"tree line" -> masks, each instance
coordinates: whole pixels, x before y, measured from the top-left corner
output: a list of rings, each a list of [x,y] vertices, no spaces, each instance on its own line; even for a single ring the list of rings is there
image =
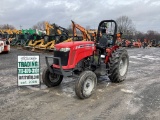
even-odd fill
[[[14,29],[16,28],[12,25],[6,24],[2,25],[0,25],[0,29]]]
[[[122,32],[123,33],[122,37],[126,39],[142,39],[140,40],[147,39],[151,40],[153,39],[160,40],[160,33],[156,31],[152,30],[148,30],[146,33],[139,31],[136,30],[135,26],[132,21],[128,16],[121,16],[116,19],[116,20],[118,27],[118,32]],[[45,30],[45,21],[41,21],[32,26],[32,29],[36,29]],[[0,25],[0,29],[15,29],[15,27],[13,25],[5,24],[4,25]],[[68,33],[72,34],[72,26],[70,25],[69,24],[68,28],[65,28],[70,32]],[[86,29],[90,29],[91,28],[90,26],[86,26]]]

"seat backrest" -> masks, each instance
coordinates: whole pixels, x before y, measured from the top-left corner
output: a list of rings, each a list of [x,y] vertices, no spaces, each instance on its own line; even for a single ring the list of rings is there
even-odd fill
[[[106,35],[102,35],[102,36],[99,41],[99,45],[102,47],[106,47],[108,43],[108,40]]]

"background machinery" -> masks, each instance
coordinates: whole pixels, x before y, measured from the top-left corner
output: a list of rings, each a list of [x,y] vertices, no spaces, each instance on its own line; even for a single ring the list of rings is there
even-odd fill
[[[34,39],[38,39],[37,35],[38,36],[39,36],[43,33],[38,31],[39,30],[29,29],[24,29],[26,30],[23,29],[21,30],[20,30],[16,32],[14,33],[16,33],[16,37],[15,38],[11,43],[12,47],[13,46],[23,47],[28,46],[29,41]]]
[[[69,31],[64,28],[55,24],[51,25],[50,24],[46,22],[45,24],[46,28],[46,33],[48,34],[44,35],[44,42],[40,42],[42,43],[37,46],[35,46],[35,48],[40,49],[42,49],[53,50],[54,48],[55,43],[59,43],[64,41],[68,39],[69,37],[68,32]]]
[[[76,24],[73,20],[72,22],[73,36],[74,41],[91,41],[91,37],[86,29],[78,24]],[[77,29],[81,32],[82,36],[78,36],[77,33]]]
[[[34,51],[35,46],[40,44],[40,43],[44,42],[43,36],[47,33],[45,31],[39,30],[35,29],[37,30],[28,30],[30,31],[29,34],[29,39],[27,40],[27,44],[25,44],[25,48],[32,48],[32,51]],[[24,33],[26,33],[25,31]]]
[[[81,40],[85,41],[88,40],[90,41],[91,39],[85,28],[84,28],[81,26],[77,24],[75,24],[72,20],[72,27],[73,31],[74,35],[73,33],[73,38],[70,36],[69,36],[68,32],[69,34],[68,30],[62,27],[55,24],[51,25],[50,24],[46,22],[45,24],[46,28],[46,33],[48,34],[44,35],[44,42],[42,42],[34,47],[37,49],[42,49],[49,50],[53,50],[56,43],[57,44],[63,42],[69,42],[73,41],[74,38],[74,41],[83,41]],[[77,36],[77,29],[81,32],[82,36]]]
[[[136,47],[141,48],[142,47],[142,43],[141,43],[140,39],[136,39],[138,40],[134,40],[133,43],[133,47]]]
[[[152,47],[160,47],[160,40],[153,39],[152,41],[151,39],[151,43]]]
[[[122,39],[122,47],[129,47],[129,48],[133,47],[133,41],[126,39]]]

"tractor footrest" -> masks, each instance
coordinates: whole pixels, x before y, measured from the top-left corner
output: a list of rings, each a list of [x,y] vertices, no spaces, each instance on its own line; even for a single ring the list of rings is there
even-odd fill
[[[101,64],[95,71],[96,74],[101,76],[106,75],[107,75],[108,72],[107,71],[106,64]]]

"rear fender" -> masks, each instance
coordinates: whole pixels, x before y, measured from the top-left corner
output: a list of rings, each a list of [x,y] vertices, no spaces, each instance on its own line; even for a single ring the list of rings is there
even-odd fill
[[[112,52],[118,48],[120,47],[118,46],[114,45],[116,46],[110,47],[112,48],[107,48],[106,51],[107,54],[105,58],[105,63],[108,63],[109,61],[110,55],[111,57]]]

